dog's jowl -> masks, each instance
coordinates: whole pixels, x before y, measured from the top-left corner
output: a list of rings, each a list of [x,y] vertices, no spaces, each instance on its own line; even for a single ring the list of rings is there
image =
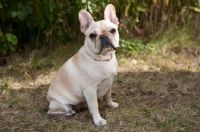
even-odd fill
[[[88,106],[90,112],[93,118],[95,125],[103,125],[107,124],[106,120],[101,117],[99,113],[97,99],[104,96],[105,100],[106,100],[108,105],[114,108],[119,107],[118,103],[112,101],[111,94],[111,87],[113,82],[113,78],[117,75],[117,71],[118,65],[116,58],[115,53],[119,45],[119,41],[118,26],[119,22],[113,5],[110,4],[106,6],[104,13],[104,20],[94,21],[93,17],[86,10],[81,10],[78,15],[80,23],[80,30],[84,33],[85,37],[84,44],[77,53],[66,62],[63,65],[58,71],[56,75],[52,81],[48,90],[47,99],[49,103],[49,107],[48,114],[64,114],[68,116],[75,114],[75,110]]]

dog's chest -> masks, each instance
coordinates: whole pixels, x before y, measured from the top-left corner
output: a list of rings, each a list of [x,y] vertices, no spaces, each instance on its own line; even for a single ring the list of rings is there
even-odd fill
[[[104,96],[108,90],[111,86],[113,81],[114,76],[118,75],[117,74],[117,67],[118,67],[117,63],[112,62],[110,63],[105,63],[102,65],[100,65],[99,70],[101,71],[101,75],[102,79],[101,77],[99,84],[98,85],[97,94],[98,98]]]
[[[109,77],[111,78],[106,78],[101,82],[98,84],[97,91],[97,97],[99,98],[105,95],[108,90],[111,86],[113,81],[113,77]]]
[[[98,66],[97,66],[99,71],[101,72],[102,76],[104,76],[104,78],[109,78],[117,75],[117,71],[118,65],[116,61],[114,60],[112,61],[98,64]]]

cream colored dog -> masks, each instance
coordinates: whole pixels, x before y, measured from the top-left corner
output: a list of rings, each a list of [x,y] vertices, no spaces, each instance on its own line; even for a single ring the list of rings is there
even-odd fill
[[[118,23],[118,19],[116,16],[115,7],[111,4],[106,6],[104,13],[104,20],[99,21],[95,22],[92,17],[87,11],[83,10],[79,11],[80,30],[85,34],[85,39],[84,44],[80,50],[61,67],[53,80],[50,85],[48,92],[47,98],[49,102],[49,109],[48,114],[64,114],[68,116],[75,114],[74,110],[80,108],[84,106],[84,102],[87,103],[90,112],[93,118],[95,125],[103,125],[107,124],[106,120],[101,117],[99,113],[97,99],[104,96],[106,100],[108,105],[114,108],[119,107],[118,103],[113,102],[111,98],[111,84],[112,86],[114,76],[117,75],[117,71],[118,65],[116,58],[115,53],[119,45]]]

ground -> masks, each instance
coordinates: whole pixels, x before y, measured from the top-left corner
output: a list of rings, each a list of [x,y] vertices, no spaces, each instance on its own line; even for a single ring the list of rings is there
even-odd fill
[[[59,68],[59,66],[38,69],[30,66],[29,62],[24,63],[20,62],[16,64],[8,65],[0,68],[0,127],[0,131],[4,132],[11,131],[32,131],[47,131],[51,132],[60,131],[86,131],[91,132],[114,131],[153,132],[173,132],[177,131],[182,132],[195,132],[200,131],[200,70],[199,66],[200,62],[199,57],[199,49],[195,48],[183,48],[182,46],[181,50],[170,49],[168,48],[157,50],[159,52],[155,52],[137,53],[139,54],[127,58],[120,54],[117,55],[119,66],[118,74],[113,83],[112,94],[113,100],[119,103],[119,108],[112,108],[108,107],[103,99],[99,99],[99,110],[102,117],[106,119],[108,124],[106,126],[96,127],[92,121],[92,118],[88,110],[79,111],[73,116],[69,117],[62,115],[53,116],[51,115],[47,115],[48,105],[46,97],[49,84]]]

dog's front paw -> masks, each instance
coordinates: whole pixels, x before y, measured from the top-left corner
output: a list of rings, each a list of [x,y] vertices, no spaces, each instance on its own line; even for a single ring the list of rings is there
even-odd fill
[[[107,121],[104,119],[100,117],[96,118],[93,118],[93,120],[96,126],[103,126],[107,124]]]
[[[105,119],[101,118],[100,119],[94,120],[95,125],[99,126],[103,126],[107,124],[107,121]]]
[[[119,104],[115,102],[110,103],[112,104],[109,104],[107,105],[113,108],[115,108],[119,107]]]

